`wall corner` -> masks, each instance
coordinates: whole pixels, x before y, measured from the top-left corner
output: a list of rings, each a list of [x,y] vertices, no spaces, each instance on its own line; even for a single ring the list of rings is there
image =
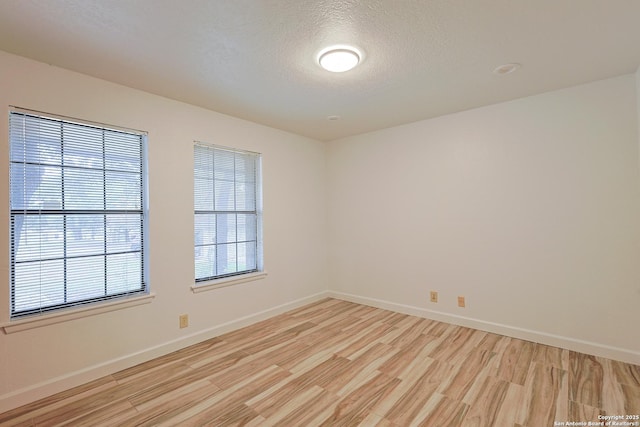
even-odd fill
[[[637,69],[635,74],[636,90],[636,109],[637,121],[636,119],[638,129],[637,133],[638,153],[638,165],[640,169],[640,64]]]

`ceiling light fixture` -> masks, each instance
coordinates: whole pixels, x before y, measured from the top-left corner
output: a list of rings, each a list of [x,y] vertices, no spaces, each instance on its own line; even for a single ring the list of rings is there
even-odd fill
[[[344,47],[334,47],[323,50],[318,57],[318,61],[321,67],[328,71],[338,73],[345,72],[354,68],[360,62],[361,56],[355,48],[349,47]]]

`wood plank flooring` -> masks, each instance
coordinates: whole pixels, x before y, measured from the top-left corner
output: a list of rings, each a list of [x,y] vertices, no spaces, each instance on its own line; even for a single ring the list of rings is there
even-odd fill
[[[570,422],[597,422],[599,415],[640,415],[640,366],[633,365],[334,299],[326,299],[245,328],[223,335],[0,415],[0,426],[236,426],[469,426],[545,427]]]

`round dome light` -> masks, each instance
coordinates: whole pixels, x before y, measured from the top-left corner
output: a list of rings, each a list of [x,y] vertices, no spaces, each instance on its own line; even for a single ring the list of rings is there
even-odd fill
[[[335,48],[328,50],[320,55],[318,59],[319,64],[326,70],[332,72],[344,72],[352,69],[357,66],[360,60],[360,56],[357,51],[349,48],[344,48]]]

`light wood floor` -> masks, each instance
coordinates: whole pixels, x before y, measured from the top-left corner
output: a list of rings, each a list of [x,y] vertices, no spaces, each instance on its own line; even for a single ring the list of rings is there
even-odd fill
[[[0,415],[0,425],[69,425],[144,426],[148,425],[213,426],[241,425],[254,426],[445,426],[519,426],[544,427],[569,421],[598,421],[598,415],[640,415],[640,366],[632,365],[552,347],[338,300],[326,299],[234,332],[215,338]]]

